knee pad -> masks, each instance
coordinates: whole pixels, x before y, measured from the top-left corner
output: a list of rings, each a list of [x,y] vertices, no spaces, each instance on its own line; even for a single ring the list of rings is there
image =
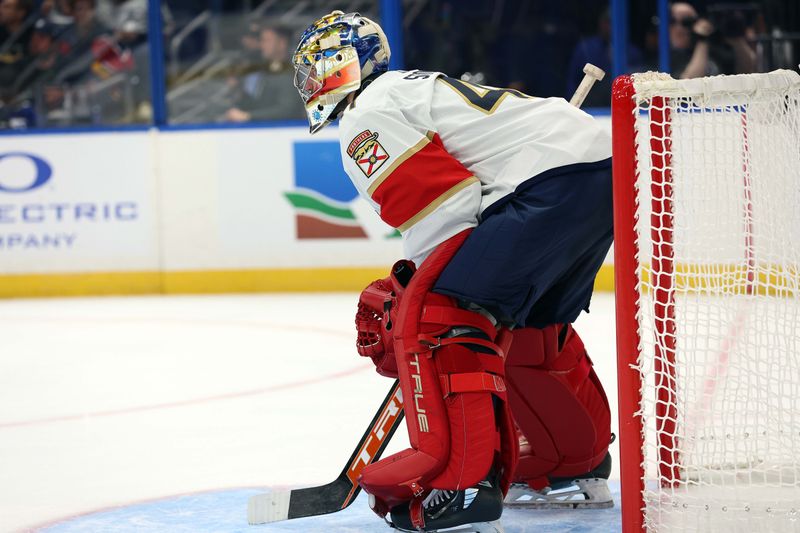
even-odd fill
[[[455,249],[451,240],[441,244],[412,277],[402,296],[394,321],[394,348],[411,448],[388,457],[364,468],[358,483],[375,499],[374,509],[380,516],[399,503],[418,500],[430,489],[461,490],[477,484],[494,466],[507,487],[516,458],[517,441],[506,399],[504,378],[503,339],[489,320],[480,314],[459,308],[453,298],[429,292],[439,273]],[[458,330],[467,333],[454,335]]]
[[[515,330],[506,364],[506,378],[510,407],[520,435],[520,456],[514,480],[527,482],[537,488],[547,485],[547,477],[563,477],[585,473],[597,466],[604,458],[611,440],[609,404],[601,384],[594,371],[581,339],[570,325],[552,325],[542,329],[526,328]]]

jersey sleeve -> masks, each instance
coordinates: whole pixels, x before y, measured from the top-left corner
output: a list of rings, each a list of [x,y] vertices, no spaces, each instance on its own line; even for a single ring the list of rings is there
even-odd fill
[[[438,135],[434,132],[409,123],[399,111],[385,110],[372,110],[360,114],[342,130],[342,154],[345,170],[361,194],[368,199],[384,221],[401,232],[407,257],[419,265],[439,243],[463,230],[476,226],[481,197],[480,182],[471,172],[445,150]]]

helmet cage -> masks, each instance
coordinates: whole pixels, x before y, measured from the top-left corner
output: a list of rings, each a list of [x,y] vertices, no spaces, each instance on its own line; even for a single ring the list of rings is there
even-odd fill
[[[295,63],[294,86],[298,91],[304,103],[306,103],[322,90],[323,84],[317,73],[316,64],[299,64]]]
[[[294,84],[305,104],[312,133],[316,132],[336,118],[334,112],[337,106],[341,102],[351,93],[357,90],[361,84],[361,71],[357,52],[352,45],[311,54],[296,53],[293,60],[295,67]]]
[[[294,55],[293,62],[295,67],[294,84],[304,102],[307,103],[322,92],[327,92],[345,88],[353,90],[359,86],[351,87],[352,83],[356,81],[360,82],[360,68],[358,68],[358,54],[352,46],[345,46],[340,48],[330,49],[316,53],[298,53]]]

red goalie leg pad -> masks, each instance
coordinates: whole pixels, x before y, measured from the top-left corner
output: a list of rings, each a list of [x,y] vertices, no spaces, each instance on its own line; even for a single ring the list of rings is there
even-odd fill
[[[546,477],[562,477],[586,473],[598,465],[605,457],[610,441],[610,410],[605,393],[594,371],[581,339],[570,325],[553,325],[543,329],[527,328],[515,330],[506,366],[509,399],[513,416],[520,432],[520,456],[515,475],[516,481],[525,481],[538,488],[547,484]]]
[[[360,485],[381,503],[375,507],[381,511],[420,496],[434,488],[453,490],[464,489],[480,482],[495,464],[501,474],[512,469],[513,453],[500,453],[505,448],[516,448],[516,439],[508,423],[507,404],[505,400],[504,363],[502,349],[496,344],[497,332],[491,322],[480,314],[458,308],[453,298],[429,292],[439,274],[468,233],[462,233],[440,245],[413,276],[402,296],[395,321],[394,346],[411,448],[366,467],[359,480]],[[468,333],[462,335],[452,334],[460,327]]]

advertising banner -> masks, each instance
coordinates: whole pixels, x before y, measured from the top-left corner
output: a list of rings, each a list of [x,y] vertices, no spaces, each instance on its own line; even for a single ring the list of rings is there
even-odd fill
[[[158,268],[158,239],[155,195],[149,133],[133,133],[27,136],[0,136],[0,273],[81,272],[127,270],[154,270]]]
[[[311,137],[305,129],[298,128],[208,131],[164,132],[160,137],[159,154],[164,220],[164,264],[167,270],[194,269],[352,267],[390,265],[402,256],[402,247],[398,233],[380,219],[367,202],[361,199],[343,170],[335,127]]]
[[[264,290],[357,290],[376,277],[385,275],[393,263],[404,256],[399,232],[382,222],[369,204],[360,198],[343,170],[336,127],[330,127],[311,137],[305,128],[247,128],[233,128],[0,136],[0,288],[0,296],[153,292],[208,292]],[[611,269],[601,272],[610,282]]]

